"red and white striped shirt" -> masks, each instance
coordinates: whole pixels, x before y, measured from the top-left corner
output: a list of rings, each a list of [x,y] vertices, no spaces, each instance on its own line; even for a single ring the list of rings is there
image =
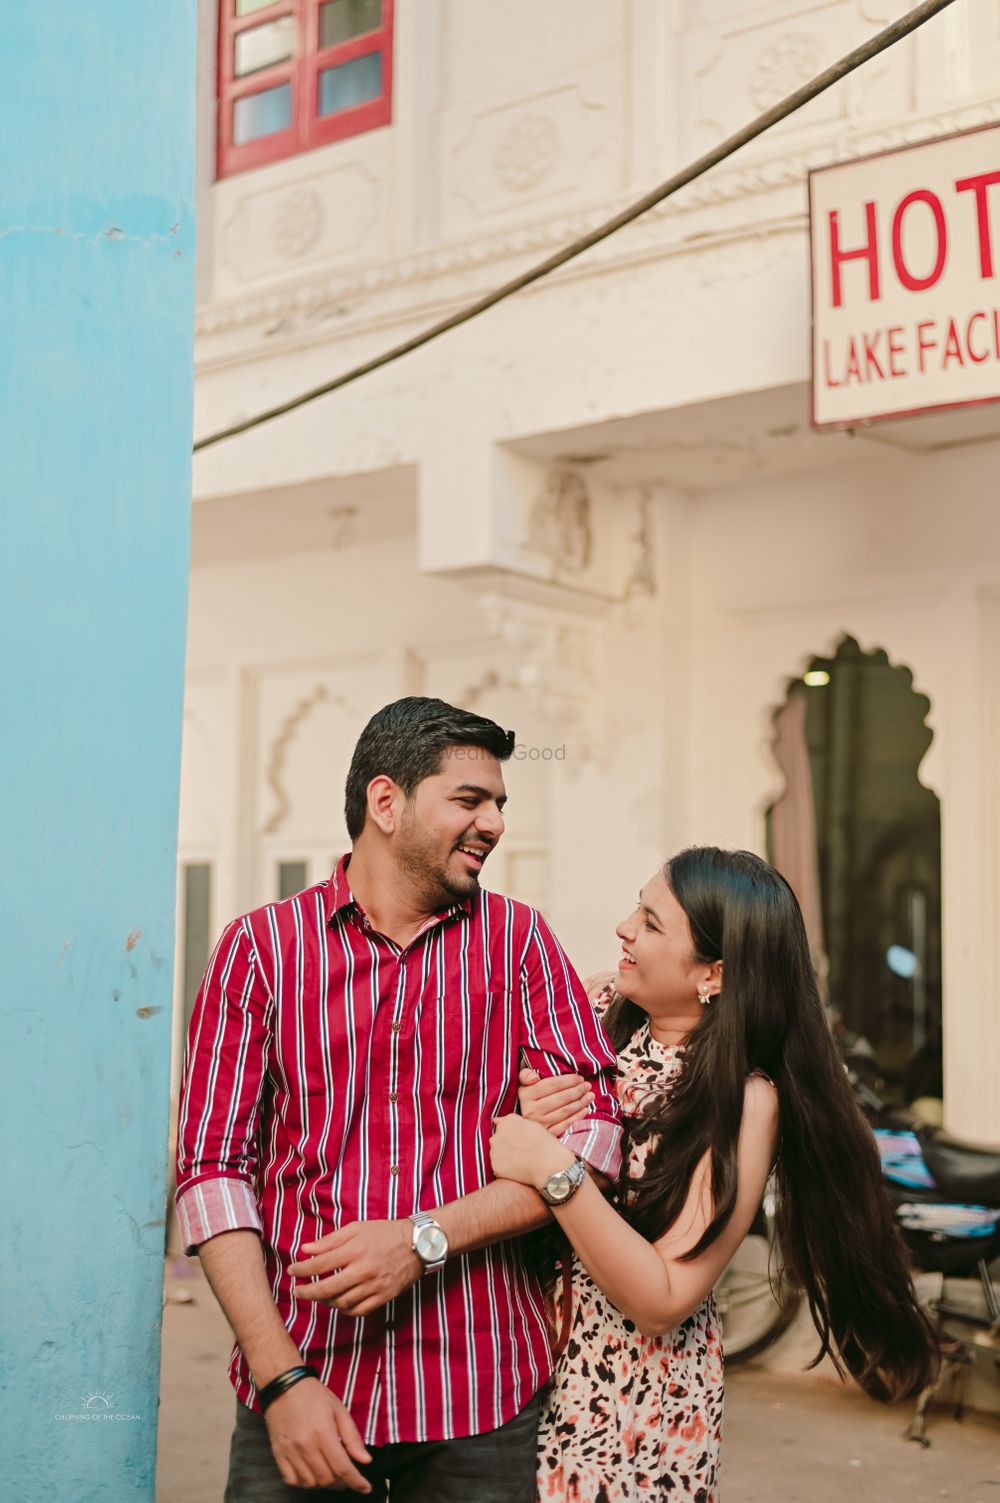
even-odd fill
[[[592,1081],[595,1099],[589,1115],[563,1138],[593,1168],[614,1177],[619,1165],[619,1113],[613,1084],[615,1060],[581,984],[544,919],[528,906],[484,890],[430,918],[404,950],[374,930],[349,891],[344,857],[331,879],[229,924],[208,966],[191,1021],[178,1121],[177,1206],[184,1244],[189,1251],[218,1232],[244,1227],[259,1230],[274,1300],[298,1349],[349,1408],[369,1444],[449,1438],[495,1429],[518,1412],[550,1375],[551,1357],[540,1291],[514,1240],[450,1259],[441,1271],[427,1273],[383,1310],[359,1319],[292,1296],[286,1269],[303,1245],[353,1221],[401,1217],[449,1203],[489,1183],[491,1118],[515,1109],[518,1069],[526,1063],[544,1075],[576,1071]],[[237,1344],[229,1373],[241,1401],[257,1409],[253,1379]]]

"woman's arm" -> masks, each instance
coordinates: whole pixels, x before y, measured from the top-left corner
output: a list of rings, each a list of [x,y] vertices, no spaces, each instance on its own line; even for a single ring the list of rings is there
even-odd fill
[[[715,1242],[692,1262],[680,1262],[682,1255],[697,1243],[712,1218],[709,1157],[707,1152],[693,1176],[681,1215],[654,1245],[632,1229],[588,1179],[565,1206],[551,1209],[593,1279],[644,1335],[661,1335],[682,1323],[705,1299],[749,1229],[761,1201],[776,1148],[778,1131],[778,1106],[775,1088],[757,1076],[747,1081],[738,1150],[739,1189],[732,1218]],[[516,1116],[499,1119],[490,1150],[495,1174],[540,1188],[548,1176],[572,1163],[572,1153],[537,1124]]]

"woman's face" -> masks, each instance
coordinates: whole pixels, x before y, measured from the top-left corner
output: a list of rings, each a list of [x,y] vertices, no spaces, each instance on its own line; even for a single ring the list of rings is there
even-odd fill
[[[654,1017],[696,1016],[700,1007],[699,988],[714,997],[721,987],[721,963],[699,962],[696,958],[693,938],[687,916],[670,889],[661,870],[643,886],[636,909],[615,928],[623,947],[615,983],[618,991]]]

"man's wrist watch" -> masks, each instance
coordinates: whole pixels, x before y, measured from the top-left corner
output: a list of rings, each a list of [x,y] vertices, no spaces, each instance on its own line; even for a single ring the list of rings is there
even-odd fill
[[[424,1271],[433,1271],[443,1267],[448,1255],[449,1247],[447,1234],[428,1212],[412,1213],[409,1218],[413,1226],[411,1241],[411,1247],[424,1265]]]
[[[585,1164],[578,1158],[566,1168],[549,1175],[539,1188],[540,1193],[548,1205],[561,1206],[568,1202],[581,1186],[586,1176]]]

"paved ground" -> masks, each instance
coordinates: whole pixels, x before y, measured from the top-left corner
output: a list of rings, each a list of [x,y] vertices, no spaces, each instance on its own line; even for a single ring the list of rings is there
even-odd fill
[[[899,1410],[887,1410],[824,1379],[773,1374],[751,1366],[734,1369],[728,1374],[723,1503],[938,1503],[942,1499],[971,1503],[1000,1503],[1000,1423],[971,1413],[959,1424],[945,1412],[934,1414],[931,1430],[933,1445],[928,1451],[900,1438],[907,1416]],[[195,1263],[179,1260],[168,1266],[156,1503],[221,1503],[234,1401],[225,1372],[230,1340],[228,1328]]]

